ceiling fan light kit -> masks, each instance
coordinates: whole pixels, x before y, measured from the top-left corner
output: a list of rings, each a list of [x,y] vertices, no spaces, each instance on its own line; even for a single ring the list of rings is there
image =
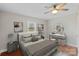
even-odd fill
[[[55,4],[48,7],[49,11],[48,10],[45,14],[49,13],[50,11],[52,14],[56,14],[60,11],[68,11],[68,9],[66,9],[65,10],[64,5],[67,5],[65,3],[61,3],[59,4]]]
[[[55,14],[59,12],[57,10],[53,10],[52,13]]]

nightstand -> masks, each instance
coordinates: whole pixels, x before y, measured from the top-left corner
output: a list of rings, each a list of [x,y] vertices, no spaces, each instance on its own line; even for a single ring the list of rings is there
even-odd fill
[[[17,50],[18,46],[18,42],[16,41],[12,42],[9,42],[7,45],[7,52],[12,52]]]

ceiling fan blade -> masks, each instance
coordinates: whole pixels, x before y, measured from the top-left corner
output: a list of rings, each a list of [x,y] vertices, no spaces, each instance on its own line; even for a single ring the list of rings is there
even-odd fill
[[[64,11],[68,11],[70,9],[61,9]]]
[[[44,14],[46,14],[52,11],[51,9],[50,11],[44,12]]]
[[[66,5],[66,3],[61,3],[64,5]]]
[[[66,5],[66,3],[61,3],[58,5],[62,6]]]
[[[52,8],[49,6],[45,6],[45,8]]]
[[[50,12],[51,11],[48,11],[46,12],[43,13],[46,14]]]
[[[52,4],[48,6],[45,6],[45,8],[52,8],[53,6],[53,4]]]
[[[63,6],[67,3],[62,3],[58,5],[57,4],[56,9],[61,9],[65,7]]]

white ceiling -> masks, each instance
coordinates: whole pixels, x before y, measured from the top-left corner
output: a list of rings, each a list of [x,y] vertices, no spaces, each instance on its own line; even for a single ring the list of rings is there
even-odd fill
[[[49,6],[51,4],[47,3],[12,3],[8,4],[10,3],[4,4],[1,3],[0,6],[0,10],[5,11],[11,12],[23,15],[27,16],[38,17],[36,18],[47,19],[51,19],[55,17],[67,16],[68,15],[76,13],[78,10],[79,4],[77,3],[70,3],[65,5],[65,9],[66,8],[70,9],[68,11],[64,11],[60,12],[55,15],[54,15],[51,13],[45,14],[43,13],[49,10],[45,8],[45,6]]]

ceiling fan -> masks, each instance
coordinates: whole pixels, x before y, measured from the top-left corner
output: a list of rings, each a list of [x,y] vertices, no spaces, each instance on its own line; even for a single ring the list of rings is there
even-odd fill
[[[65,3],[60,3],[58,4],[52,4],[49,6],[45,6],[46,9],[47,7],[49,11],[48,11],[43,14],[46,14],[50,12],[54,14],[58,13],[60,11],[66,11],[70,10],[63,7],[67,4]]]

